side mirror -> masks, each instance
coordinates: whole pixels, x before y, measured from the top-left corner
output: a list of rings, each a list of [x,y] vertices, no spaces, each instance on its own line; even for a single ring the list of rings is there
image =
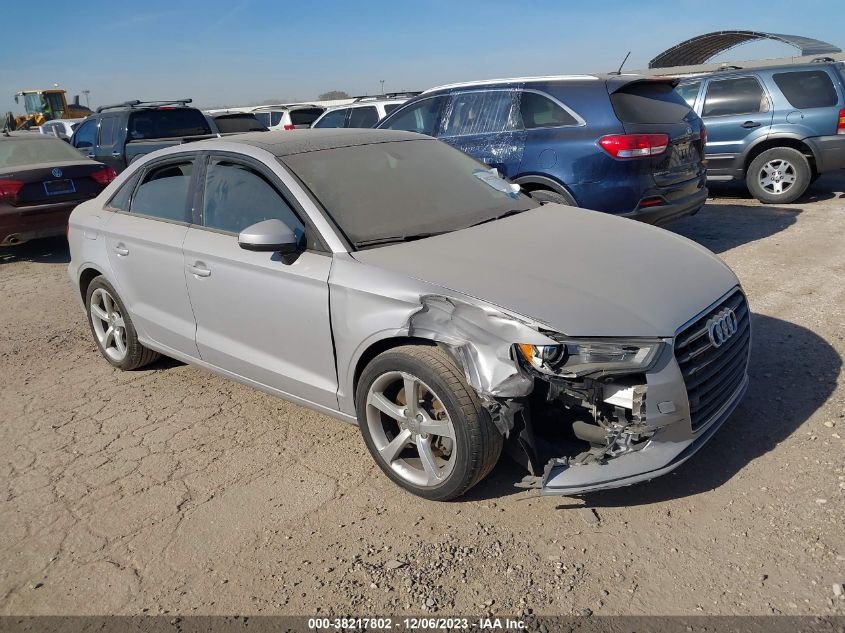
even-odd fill
[[[294,231],[285,223],[278,219],[269,219],[254,224],[244,229],[238,236],[238,243],[240,247],[246,250],[264,252],[277,252],[284,256],[300,251],[300,241]]]

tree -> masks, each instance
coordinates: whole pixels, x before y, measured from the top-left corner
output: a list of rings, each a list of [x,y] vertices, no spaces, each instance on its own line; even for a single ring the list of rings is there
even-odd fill
[[[336,100],[347,99],[351,98],[349,94],[344,91],[337,90],[333,90],[320,94],[317,99],[321,101]]]

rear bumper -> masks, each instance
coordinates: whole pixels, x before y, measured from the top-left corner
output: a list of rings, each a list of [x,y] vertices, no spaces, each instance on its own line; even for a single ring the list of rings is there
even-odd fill
[[[713,417],[710,423],[693,434],[689,434],[689,426],[679,422],[668,426],[656,432],[645,447],[640,450],[615,457],[602,463],[567,465],[551,465],[544,475],[540,494],[545,496],[558,495],[571,495],[626,486],[650,480],[673,471],[690,458],[713,436],[729,417],[741,400],[748,387],[748,378],[746,374],[740,386],[733,395]]]
[[[845,168],[845,135],[840,135],[817,137],[806,140],[812,147],[816,160],[816,169],[818,173],[822,173]]]
[[[696,212],[705,204],[708,194],[707,188],[702,187],[689,195],[658,206],[637,209],[630,213],[620,214],[620,217],[625,217],[656,225],[664,224]]]
[[[7,205],[0,205],[0,246],[15,245],[29,240],[60,235],[65,232],[70,214],[77,204],[82,201],[68,203],[67,202],[18,208]]]

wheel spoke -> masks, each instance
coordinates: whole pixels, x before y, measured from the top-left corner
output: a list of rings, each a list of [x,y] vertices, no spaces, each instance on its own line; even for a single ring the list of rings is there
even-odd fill
[[[115,313],[115,317],[114,322],[115,327],[124,328],[125,328],[125,323],[123,317],[117,313]]]
[[[109,294],[104,292],[103,292],[102,296],[103,300],[103,306],[107,315],[110,316],[113,311],[113,303]]]
[[[384,447],[378,451],[383,459],[389,464],[393,462],[410,441],[411,437],[411,432],[403,428],[397,436]]]
[[[454,439],[454,432],[448,420],[437,420],[426,417],[425,421],[420,423],[419,428],[421,433]]]
[[[126,352],[126,348],[124,338],[124,331],[121,327],[114,330],[114,339],[115,345],[119,353],[122,355]]]
[[[791,184],[795,182],[795,175],[791,173],[787,173],[783,175],[782,180],[784,183],[788,183]]]
[[[110,326],[105,332],[103,338],[102,344],[105,349],[109,348],[114,338],[114,328]]]
[[[419,399],[419,382],[412,376],[408,374],[402,374],[404,387],[405,398],[408,417],[415,417],[418,411]]]
[[[94,315],[101,320],[107,322],[108,320],[108,315],[106,311],[98,305],[92,302],[91,306],[91,310]]]
[[[438,467],[435,462],[434,456],[431,447],[431,439],[421,439],[416,444],[419,455],[425,472],[428,478],[427,484],[430,485],[441,479]]]
[[[773,183],[773,189],[774,193],[778,194],[782,193],[782,185],[780,182],[777,182]]]
[[[390,417],[396,420],[402,420],[405,418],[403,409],[404,408],[392,402],[381,392],[370,393],[370,395],[367,403]]]

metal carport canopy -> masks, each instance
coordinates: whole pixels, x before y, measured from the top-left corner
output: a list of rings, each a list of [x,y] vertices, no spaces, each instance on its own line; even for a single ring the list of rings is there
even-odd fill
[[[755,40],[768,39],[782,42],[795,47],[801,51],[801,55],[818,55],[842,52],[840,48],[828,43],[811,38],[801,36],[739,30],[728,30],[709,33],[697,36],[676,45],[662,52],[649,62],[649,68],[661,68],[702,64],[714,56],[741,44]]]

